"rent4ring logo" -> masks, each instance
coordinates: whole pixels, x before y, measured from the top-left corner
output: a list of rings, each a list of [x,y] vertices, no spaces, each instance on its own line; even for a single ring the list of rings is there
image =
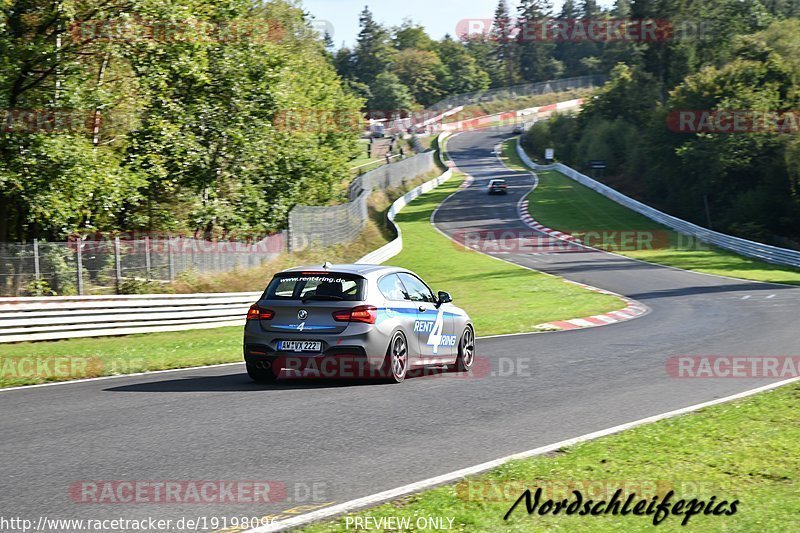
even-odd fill
[[[456,335],[450,335],[442,333],[444,326],[444,310],[440,307],[435,320],[415,320],[413,331],[417,333],[424,333],[428,332],[429,334],[426,344],[433,347],[433,353],[438,355],[438,350],[440,346],[456,346]]]

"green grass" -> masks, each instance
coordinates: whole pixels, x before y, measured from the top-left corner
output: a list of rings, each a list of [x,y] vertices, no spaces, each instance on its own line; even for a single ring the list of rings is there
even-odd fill
[[[515,171],[526,172],[529,170],[519,156],[516,150],[516,140],[512,139],[502,142],[500,158],[508,168]]]
[[[399,213],[396,220],[402,231],[404,248],[401,254],[390,260],[391,264],[411,269],[421,275],[436,290],[446,290],[453,295],[455,304],[465,309],[474,320],[478,335],[524,332],[535,330],[538,325],[549,321],[581,317],[623,308],[625,302],[615,297],[588,291],[558,278],[529,270],[458,246],[437,231],[430,223],[431,212],[448,196],[457,189],[463,178],[454,178],[413,202]]]
[[[108,337],[64,340],[45,342],[31,342],[0,345],[0,387],[7,387],[108,375],[124,374],[241,361],[242,327],[224,327],[213,329],[129,335],[124,337]],[[28,365],[46,361],[46,365],[32,373]]]
[[[588,244],[633,258],[683,269],[756,281],[800,285],[800,269],[772,264],[739,255],[679,234],[615,202],[555,171],[538,171],[539,185],[529,196],[529,211],[532,217],[545,226],[565,232],[580,234],[590,231],[607,233],[625,231],[650,241],[639,245],[631,243],[624,246],[618,238],[610,238],[604,242],[603,237],[596,234]],[[515,152],[515,140],[504,142],[503,157],[507,165],[514,170],[527,170]]]
[[[698,412],[642,426],[614,435],[562,449],[557,453],[509,463],[480,476],[411,496],[356,514],[362,517],[411,517],[428,516],[454,518],[453,530],[474,532],[507,531],[653,531],[652,516],[576,516],[527,514],[523,501],[505,522],[503,517],[524,490],[540,488],[555,499],[573,498],[571,490],[580,490],[585,497],[593,493],[596,501],[609,498],[617,488],[623,488],[624,497],[633,492],[644,498],[662,497],[671,489],[676,493],[672,501],[695,498],[707,501],[716,495],[716,502],[739,500],[736,514],[729,516],[694,515],[685,528],[680,525],[684,517],[671,515],[658,525],[658,531],[788,531],[796,527],[800,512],[800,447],[796,444],[800,438],[800,385],[795,384],[735,402],[707,408]],[[347,530],[344,517],[334,522],[309,526],[305,531],[316,533]]]
[[[356,171],[360,170],[364,172],[372,169],[373,167],[366,164],[371,163],[381,164],[385,162],[385,158],[380,156],[380,158],[364,156],[353,160],[349,162],[351,170]]]
[[[451,291],[459,304],[472,314],[479,335],[531,331],[539,324],[553,320],[574,318],[621,308],[624,304],[617,298],[584,290],[555,278],[457,248],[428,223],[431,212],[444,198],[456,189],[461,179],[453,179],[439,188],[422,196],[408,206],[397,216],[404,235],[404,252],[389,262],[415,270],[438,289]],[[228,327],[206,330],[142,334],[130,336],[20,343],[0,345],[0,387],[18,386],[45,382],[241,361],[241,327]],[[55,375],[50,372],[31,372],[29,365],[40,361],[67,366]]]

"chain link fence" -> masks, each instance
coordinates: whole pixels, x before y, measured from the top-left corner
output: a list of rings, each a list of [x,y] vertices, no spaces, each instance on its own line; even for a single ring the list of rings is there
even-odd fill
[[[368,217],[367,200],[373,190],[399,187],[408,181],[435,169],[434,152],[426,152],[379,168],[361,175],[352,181],[348,191],[349,203],[332,206],[296,206],[289,214],[289,230],[270,235],[257,242],[213,241],[183,237],[164,238],[92,236],[65,242],[0,243],[0,296],[104,294],[118,292],[128,283],[154,281],[168,282],[176,279],[181,273],[189,271],[201,274],[226,272],[257,267],[289,250],[299,250],[309,246],[329,246],[350,242],[360,234]]]
[[[607,79],[607,75],[588,75],[584,76],[539,82],[458,95],[447,98],[430,107],[425,111],[432,112],[442,112],[460,106],[475,105],[500,100],[514,99],[528,96],[541,95],[567,91],[576,89],[597,87],[603,85]]]
[[[164,238],[93,238],[89,237],[65,242],[35,242],[23,244],[0,243],[0,294],[13,296],[58,294],[67,295],[118,292],[124,283],[134,281],[172,281],[183,272],[212,273],[256,267],[275,258],[287,250],[287,233],[283,232],[270,235],[257,242],[213,241],[182,237]]]
[[[361,175],[354,179],[349,186],[348,193],[349,202],[341,205],[331,206],[294,206],[289,215],[289,251],[298,250],[311,246],[326,247],[353,241],[361,232],[368,217],[367,200],[372,190],[396,188],[417,177],[428,173],[436,169],[435,152],[426,152],[379,168]]]
[[[67,242],[0,243],[0,295],[22,296],[54,293],[64,295],[116,292],[126,281],[171,281],[183,272],[212,273],[257,267],[286,251],[299,250],[309,246],[329,246],[351,242],[360,234],[368,217],[367,200],[372,190],[396,188],[413,179],[437,169],[433,152],[426,152],[378,168],[355,178],[348,187],[348,203],[332,206],[295,206],[289,214],[289,230],[266,237],[258,242],[210,241],[180,237],[165,239],[161,238],[76,240]],[[437,103],[426,111],[438,113],[455,107],[598,86],[606,82],[606,75],[590,75],[496,89],[450,97]]]

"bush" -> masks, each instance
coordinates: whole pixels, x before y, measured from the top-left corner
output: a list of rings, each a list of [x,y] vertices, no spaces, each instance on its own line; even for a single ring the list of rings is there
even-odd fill
[[[45,280],[35,280],[30,282],[25,286],[24,293],[27,296],[32,296],[36,297],[45,296],[55,296],[56,293]]]
[[[117,290],[117,293],[122,295],[139,294],[149,294],[163,292],[159,289],[161,284],[155,282],[143,280],[138,278],[129,278],[121,282]]]

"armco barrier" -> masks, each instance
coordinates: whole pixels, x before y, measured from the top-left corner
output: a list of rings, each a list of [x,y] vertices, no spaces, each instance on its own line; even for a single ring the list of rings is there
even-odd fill
[[[395,216],[400,210],[410,202],[421,195],[437,187],[452,177],[452,170],[448,170],[440,176],[432,180],[426,182],[410,191],[395,201],[390,208],[386,216],[396,231],[397,237],[389,243],[378,249],[364,256],[355,263],[359,264],[380,264],[397,255],[401,252],[403,247],[402,240],[402,232],[399,226],[394,223]]]
[[[466,106],[502,100],[515,99],[528,96],[556,93],[582,88],[589,88],[601,86],[605,83],[608,77],[604,75],[589,75],[576,77],[545,81],[483,91],[451,96],[429,107],[426,111],[431,112],[440,112],[460,106]]]
[[[728,235],[705,228],[667,214],[631,198],[561,163],[557,163],[549,165],[540,165],[533,162],[521,146],[519,137],[517,140],[517,151],[520,157],[526,165],[535,170],[555,170],[578,182],[592,189],[606,197],[675,231],[695,238],[703,242],[746,256],[772,263],[796,267],[800,267],[800,251],[781,248]]]
[[[0,343],[64,339],[71,338],[122,335],[154,332],[212,328],[226,326],[243,325],[249,306],[259,298],[261,292],[203,294],[52,297],[0,298]]]
[[[580,109],[584,103],[584,99],[580,98],[542,106],[537,106],[520,110],[481,116],[449,123],[441,124],[440,129],[444,132],[468,131],[498,126],[506,126],[522,122],[527,123],[546,118],[557,112],[573,112]]]
[[[0,298],[0,343],[50,340],[198,329],[243,325],[249,306],[259,298],[261,292],[174,295],[151,295]],[[393,220],[397,212],[410,201],[449,179],[453,172],[449,170],[444,174],[417,187],[394,202],[389,211],[389,219]],[[402,251],[401,230],[396,227],[398,237],[388,244],[362,258],[358,263],[382,263]]]

